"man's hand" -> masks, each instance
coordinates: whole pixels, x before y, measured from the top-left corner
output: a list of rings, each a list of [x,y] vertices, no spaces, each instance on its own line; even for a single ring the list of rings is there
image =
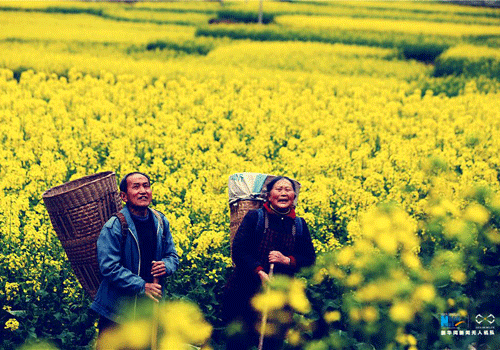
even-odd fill
[[[166,275],[166,270],[165,263],[162,261],[153,261],[151,273],[153,277],[162,277],[162,276]]]
[[[159,302],[162,297],[162,289],[160,284],[156,283],[146,283],[145,286],[145,294],[155,302]]]

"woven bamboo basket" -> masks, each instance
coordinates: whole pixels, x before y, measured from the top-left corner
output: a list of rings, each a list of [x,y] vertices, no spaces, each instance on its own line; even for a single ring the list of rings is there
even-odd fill
[[[248,211],[261,208],[264,202],[261,200],[239,200],[230,204],[230,252],[232,257],[233,241],[236,233],[240,225]]]
[[[73,268],[74,272],[82,286],[93,298],[97,292],[101,279],[97,258],[96,245],[97,239],[103,226],[109,218],[121,209],[121,202],[117,186],[115,172],[103,172],[84,177],[47,190],[42,196],[52,224]]]
[[[230,242],[232,248],[232,243],[235,235],[244,217],[248,211],[261,208],[263,204],[263,200],[238,200],[230,205]]]

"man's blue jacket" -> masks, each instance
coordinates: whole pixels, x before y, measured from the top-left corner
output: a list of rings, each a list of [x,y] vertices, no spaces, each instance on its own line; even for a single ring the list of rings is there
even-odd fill
[[[138,236],[129,210],[126,205],[121,211],[126,218],[129,232],[124,242],[123,238],[120,220],[115,216],[109,219],[102,229],[97,242],[97,257],[101,273],[103,278],[91,308],[99,314],[117,323],[121,323],[123,315],[120,310],[123,302],[145,293],[145,281],[139,276],[141,269],[140,258],[141,254],[139,246]],[[166,269],[166,275],[161,279],[160,284],[164,285],[165,277],[172,275],[176,270],[179,264],[179,260],[170,231],[169,222],[162,213],[156,212],[163,221],[163,225],[159,224],[159,220],[152,210],[148,208],[149,214],[153,216],[157,235],[157,247],[155,261],[164,261]],[[160,232],[162,226],[166,232]]]

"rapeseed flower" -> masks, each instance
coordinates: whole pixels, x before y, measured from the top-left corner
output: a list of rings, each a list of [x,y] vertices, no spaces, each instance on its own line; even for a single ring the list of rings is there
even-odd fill
[[[389,315],[391,319],[395,322],[406,323],[410,323],[413,319],[414,315],[414,311],[410,303],[406,302],[396,302],[396,303],[392,305],[389,311]]]
[[[290,283],[290,288],[288,296],[288,301],[291,307],[298,312],[303,313],[307,313],[312,309],[305,293],[305,285],[303,281],[297,279],[293,279]]]
[[[327,311],[329,312],[325,312],[323,316],[324,316],[325,321],[328,323],[336,322],[340,320],[341,319],[341,315],[339,311]]]
[[[361,310],[363,320],[367,322],[374,322],[379,318],[379,314],[376,308],[372,306],[369,306]]]
[[[472,204],[466,208],[464,215],[464,218],[480,225],[485,225],[488,221],[490,217],[490,213],[489,212],[484,206],[477,204]]]
[[[252,306],[257,310],[261,312],[268,310],[278,310],[282,308],[286,305],[287,299],[287,295],[282,291],[274,291],[272,290],[261,294],[257,294],[252,300]]]
[[[435,299],[436,295],[436,291],[433,285],[429,284],[422,284],[416,288],[413,295],[413,299],[420,301],[427,302],[427,303],[431,302]]]
[[[9,318],[5,323],[4,329],[6,329],[10,331],[16,331],[19,327],[19,321],[13,318]]]

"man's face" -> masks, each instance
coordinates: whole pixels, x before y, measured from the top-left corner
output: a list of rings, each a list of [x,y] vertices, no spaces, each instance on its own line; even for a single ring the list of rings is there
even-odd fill
[[[144,175],[138,174],[132,174],[127,179],[127,193],[121,192],[121,199],[129,205],[140,208],[147,208],[150,204],[152,200],[152,191],[149,180]]]

